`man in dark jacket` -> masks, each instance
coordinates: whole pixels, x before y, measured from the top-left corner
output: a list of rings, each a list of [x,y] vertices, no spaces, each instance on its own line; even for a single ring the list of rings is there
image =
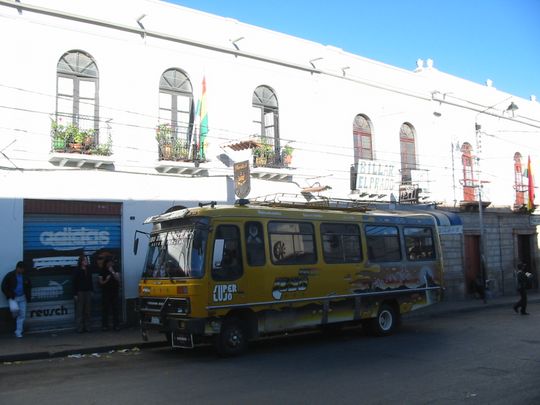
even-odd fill
[[[520,300],[512,307],[517,314],[519,308],[522,315],[530,315],[526,312],[527,302],[527,288],[529,283],[529,279],[532,275],[526,272],[526,264],[520,263],[517,267],[518,269],[516,273],[517,283],[517,290],[520,295]]]
[[[2,282],[2,291],[9,301],[10,310],[12,311],[12,315],[16,318],[16,326],[15,335],[18,339],[22,337],[26,312],[27,302],[30,302],[31,296],[31,284],[30,280],[25,273],[24,263],[20,260],[16,265],[16,269],[6,274]]]

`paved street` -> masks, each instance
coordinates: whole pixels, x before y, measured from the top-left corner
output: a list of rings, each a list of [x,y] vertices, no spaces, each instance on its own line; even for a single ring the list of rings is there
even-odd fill
[[[337,336],[327,337],[317,334],[255,343],[244,357],[230,359],[218,358],[211,348],[171,352],[167,347],[140,351],[130,350],[85,357],[71,357],[0,365],[0,404],[88,404],[211,403],[222,404],[325,403],[384,404],[539,404],[540,398],[540,303],[530,304],[531,316],[520,316],[508,308],[492,308],[477,312],[448,314],[428,319],[409,319],[397,335],[386,338],[369,338],[360,330],[349,330]]]

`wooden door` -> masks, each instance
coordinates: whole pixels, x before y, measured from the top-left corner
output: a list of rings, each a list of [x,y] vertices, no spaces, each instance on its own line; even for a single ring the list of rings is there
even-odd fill
[[[465,280],[466,286],[465,290],[467,294],[474,294],[477,290],[476,286],[481,274],[480,257],[480,237],[477,235],[465,235],[464,244],[465,242]]]

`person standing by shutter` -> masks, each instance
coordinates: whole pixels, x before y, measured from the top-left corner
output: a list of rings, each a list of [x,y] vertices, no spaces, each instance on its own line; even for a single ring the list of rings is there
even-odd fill
[[[83,254],[80,254],[78,261],[78,267],[75,271],[73,279],[73,292],[76,309],[76,313],[77,333],[90,332],[91,303],[93,288],[92,275],[91,270],[88,265],[87,257]]]
[[[113,260],[109,257],[104,263],[102,270],[99,277],[99,282],[102,288],[103,301],[102,314],[102,330],[105,331],[109,329],[109,313],[112,312],[114,330],[119,330],[119,301],[120,279],[119,273],[115,270]]]
[[[2,282],[2,290],[9,302],[10,308],[13,316],[16,320],[16,325],[15,336],[18,338],[22,338],[24,329],[24,324],[26,313],[27,302],[30,302],[31,298],[31,281],[25,273],[25,267],[23,262],[19,260],[14,271],[7,273]]]

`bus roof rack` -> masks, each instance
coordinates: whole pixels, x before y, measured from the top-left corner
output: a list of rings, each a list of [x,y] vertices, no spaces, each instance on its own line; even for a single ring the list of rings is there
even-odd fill
[[[352,199],[330,198],[328,197],[288,193],[276,193],[263,196],[255,197],[249,200],[250,205],[266,206],[271,207],[325,209],[347,211],[365,212],[371,209],[366,202]]]

